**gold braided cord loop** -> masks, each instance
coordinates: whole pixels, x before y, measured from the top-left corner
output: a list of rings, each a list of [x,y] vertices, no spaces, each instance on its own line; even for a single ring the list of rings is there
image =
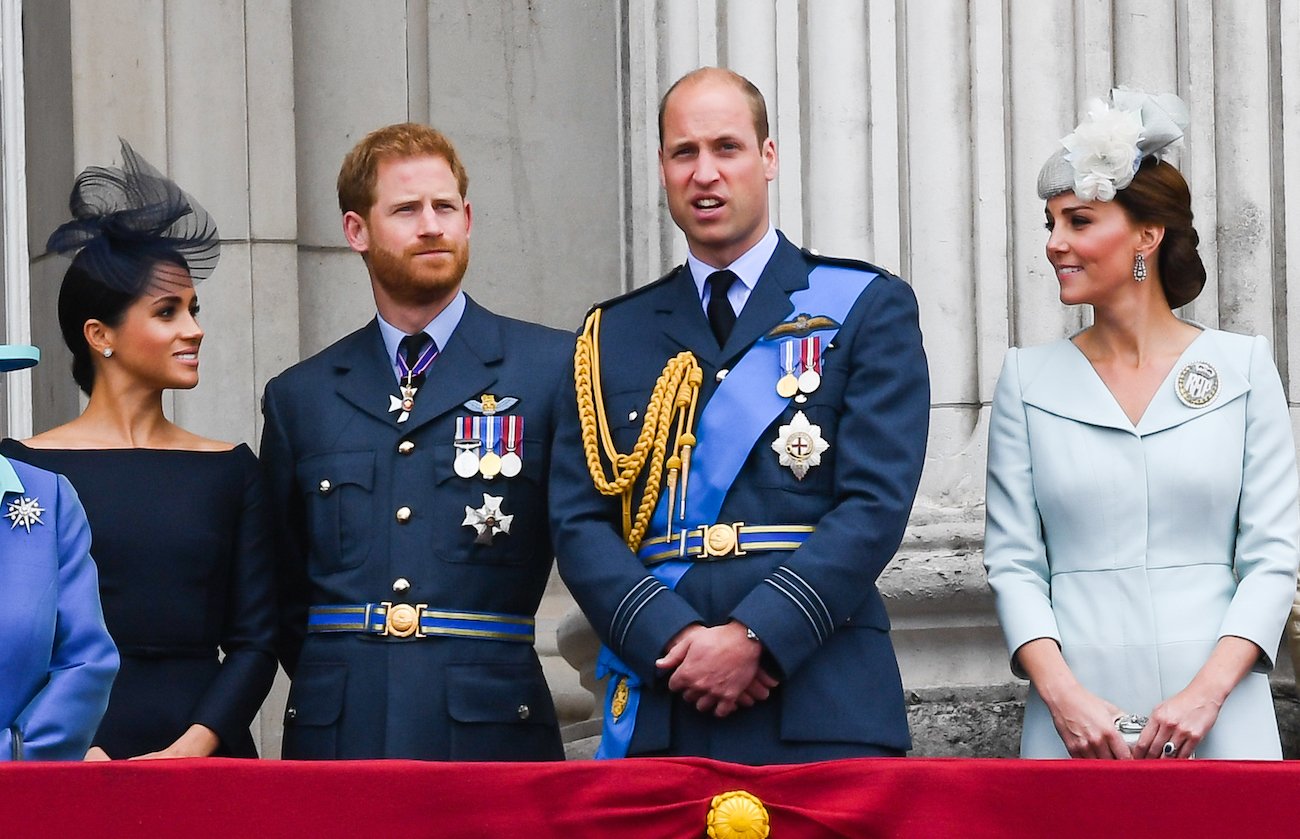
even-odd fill
[[[583,448],[590,474],[598,491],[607,496],[619,496],[622,501],[624,540],[633,551],[637,550],[644,537],[659,498],[665,465],[670,468],[669,484],[675,486],[677,465],[683,461],[681,446],[694,443],[692,431],[702,372],[693,354],[684,351],[668,361],[654,386],[637,440],[631,452],[623,455],[617,451],[605,412],[600,376],[599,337],[601,309],[591,312],[576,343],[574,360],[575,382]],[[632,518],[634,485],[644,470],[646,475],[643,494]],[[668,439],[675,426],[677,434],[672,454],[668,453]],[[601,448],[613,472],[608,476],[601,456]]]

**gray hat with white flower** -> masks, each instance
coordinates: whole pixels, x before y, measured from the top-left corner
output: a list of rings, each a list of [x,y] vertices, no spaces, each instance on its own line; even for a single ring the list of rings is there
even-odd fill
[[[1045,163],[1039,173],[1037,187],[1039,197],[1044,200],[1071,190],[1083,200],[1111,201],[1117,192],[1129,185],[1143,160],[1169,149],[1183,137],[1189,122],[1189,111],[1185,103],[1174,94],[1152,94],[1117,87],[1110,92],[1111,104],[1095,98],[1088,103],[1086,117],[1073,132],[1061,140],[1062,147]]]

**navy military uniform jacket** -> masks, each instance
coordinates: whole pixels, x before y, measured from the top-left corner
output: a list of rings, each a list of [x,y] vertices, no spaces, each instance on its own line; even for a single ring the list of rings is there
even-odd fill
[[[463,317],[425,377],[409,419],[402,423],[388,409],[398,384],[375,321],[270,381],[265,392],[262,448],[269,494],[280,517],[281,661],[293,680],[285,717],[285,758],[409,758],[467,760],[540,760],[564,757],[554,708],[534,647],[524,643],[451,637],[399,638],[351,633],[306,633],[310,606],[385,602],[426,604],[431,608],[533,616],[544,592],[552,561],[546,502],[557,409],[571,374],[571,341],[563,332],[493,314],[467,298]],[[461,478],[453,470],[457,418],[473,414],[462,404],[486,394],[519,399],[507,412],[524,417],[522,472],[513,478]],[[501,512],[514,517],[508,534],[498,533],[489,545],[475,543],[476,529],[463,525],[467,507],[481,508],[486,494],[502,498]],[[396,514],[403,506],[410,510],[404,522]]]
[[[889,636],[889,622],[875,581],[899,546],[919,481],[928,427],[929,387],[914,295],[906,282],[864,263],[826,260],[880,273],[856,301],[823,359],[822,383],[802,405],[792,402],[755,443],[723,503],[720,522],[816,526],[816,532],[796,551],[771,551],[694,565],[672,591],[656,580],[621,541],[619,500],[598,495],[578,450],[557,457],[552,506],[561,573],[598,635],[645,683],[629,754],[693,754],[746,763],[775,763],[842,757],[911,748],[900,679]],[[704,371],[700,410],[706,410],[720,376],[758,339],[796,314],[789,298],[823,259],[795,248],[783,236],[721,350],[713,337],[688,268],[682,266],[661,280],[604,306],[600,350],[604,404],[619,452],[631,451],[653,385],[668,359],[683,350],[693,351]],[[782,682],[770,698],[719,721],[674,698],[653,663],[676,633],[693,622],[716,626],[734,618],[751,628],[764,643],[764,665]],[[802,481],[780,463],[770,444],[801,409],[831,446]],[[576,448],[578,431],[571,427],[562,439]]]

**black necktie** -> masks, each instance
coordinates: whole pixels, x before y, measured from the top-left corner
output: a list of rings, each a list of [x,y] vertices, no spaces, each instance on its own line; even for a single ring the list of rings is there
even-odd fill
[[[707,307],[707,315],[711,329],[720,347],[724,346],[738,318],[727,298],[728,290],[739,277],[727,269],[713,273],[706,279],[711,290]]]
[[[424,382],[424,371],[428,367],[427,363],[416,369],[422,355],[428,346],[432,343],[432,339],[424,331],[411,335],[404,336],[399,343],[399,353],[404,363],[403,372],[403,384],[406,380],[406,372],[409,371],[414,374],[410,378],[411,385],[418,388]]]

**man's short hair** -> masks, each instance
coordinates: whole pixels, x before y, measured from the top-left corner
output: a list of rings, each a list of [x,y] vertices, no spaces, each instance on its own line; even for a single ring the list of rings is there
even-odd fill
[[[731,83],[739,89],[748,101],[751,109],[757,139],[760,146],[768,139],[770,132],[766,104],[763,95],[753,83],[742,75],[725,68],[713,67],[701,67],[686,74],[673,83],[662,97],[659,104],[658,119],[659,145],[663,147],[665,109],[669,99],[680,85],[715,78]]]
[[[337,180],[337,191],[340,210],[344,213],[355,212],[364,217],[374,204],[379,162],[386,160],[428,156],[446,160],[457,182],[461,198],[467,196],[468,176],[452,143],[444,134],[428,126],[415,123],[401,123],[383,127],[370,133],[348,152],[343,161]]]

